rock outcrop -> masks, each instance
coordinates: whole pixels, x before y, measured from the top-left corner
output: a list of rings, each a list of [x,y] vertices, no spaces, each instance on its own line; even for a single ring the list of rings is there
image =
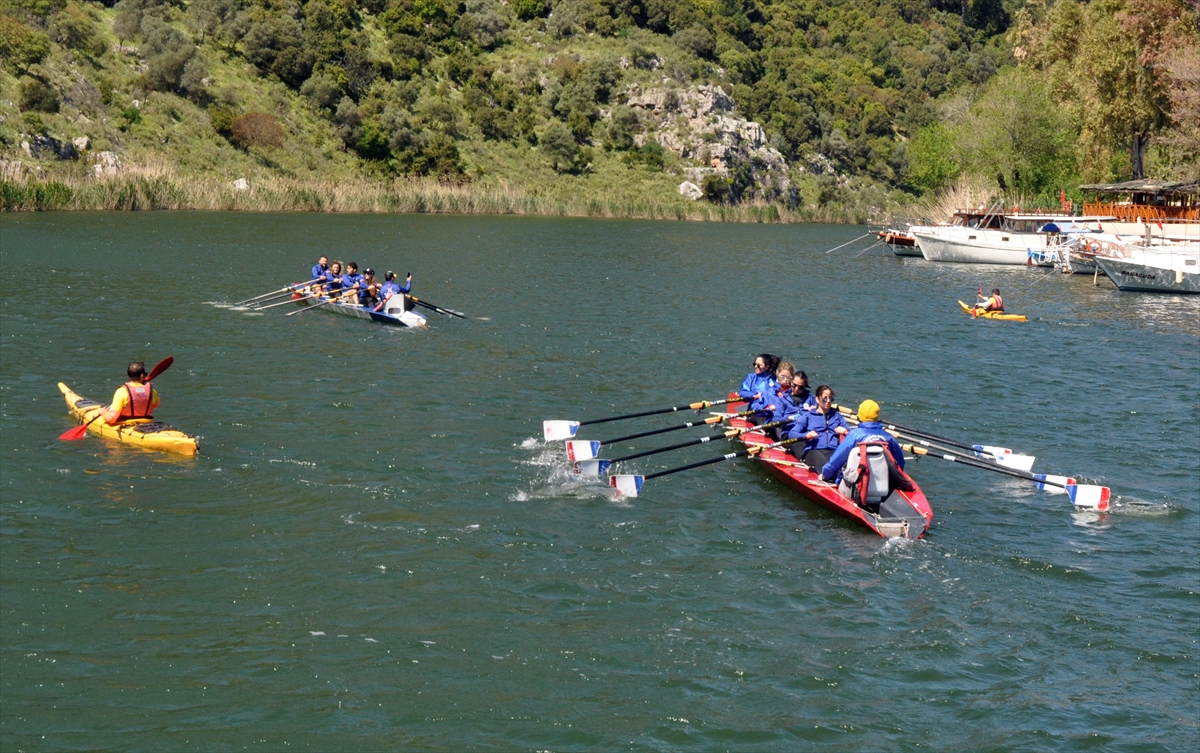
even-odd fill
[[[738,184],[738,191],[747,198],[778,199],[789,191],[788,163],[779,151],[768,145],[766,133],[761,124],[736,117],[736,104],[720,87],[708,85],[693,86],[685,90],[663,89],[639,90],[636,86],[626,94],[626,105],[641,112],[645,131],[634,138],[639,148],[652,139],[685,159],[701,162],[705,166],[686,168],[685,173],[690,183],[703,186],[706,176],[715,175],[731,184]]]

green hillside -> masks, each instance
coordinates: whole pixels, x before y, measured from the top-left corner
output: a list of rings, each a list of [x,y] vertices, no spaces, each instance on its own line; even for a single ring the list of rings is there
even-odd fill
[[[135,206],[553,212],[744,219],[863,219],[908,207],[959,181],[968,180],[1033,201],[1052,201],[1085,179],[1195,174],[1200,124],[1197,13],[1183,0],[1061,0],[1052,4],[1002,0],[370,0],[351,8],[342,0],[122,0],[114,6],[76,0],[0,0],[0,150],[5,208]]]

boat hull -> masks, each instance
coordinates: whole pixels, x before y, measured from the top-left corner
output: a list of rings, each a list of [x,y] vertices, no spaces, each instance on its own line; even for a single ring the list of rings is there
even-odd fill
[[[1026,316],[993,311],[987,311],[981,312],[975,311],[971,306],[960,300],[958,302],[960,306],[966,313],[970,314],[974,311],[974,316],[982,318],[1009,321],[1017,321],[1022,322],[1026,321]]]
[[[417,319],[423,322],[423,318],[413,317],[411,324],[407,317],[396,316],[382,312],[373,311],[366,307],[342,303],[321,304],[318,310],[346,317],[367,320],[390,326],[407,327],[418,327]],[[314,299],[295,293],[292,298],[299,307],[312,307],[327,300],[326,298]]]
[[[919,539],[926,533],[932,521],[933,512],[923,493],[915,483],[913,492],[894,491],[882,505],[878,514],[860,507],[840,493],[835,485],[821,480],[818,469],[812,470],[800,463],[786,450],[778,448],[764,451],[754,458],[770,474],[812,502],[845,517],[885,538],[900,538]],[[742,435],[741,440],[746,446],[768,444],[772,441],[759,431]],[[730,427],[746,428],[752,425],[742,419],[731,419]],[[736,413],[745,403],[730,403],[729,410]]]
[[[1000,236],[997,231],[979,231],[973,240],[968,236],[964,239],[948,236],[920,233],[914,233],[923,256],[929,261],[959,263],[975,263],[1004,265],[1025,266],[1029,260],[1031,250],[1041,252],[1045,245],[1043,239],[1038,239],[1036,249],[1020,243],[1016,235]],[[993,233],[998,235],[994,243],[988,239]],[[1008,237],[1013,240],[1005,242],[998,239]]]
[[[1200,294],[1200,273],[1155,267],[1129,260],[1096,256],[1094,261],[1121,291]]]
[[[150,419],[130,419],[110,426],[102,419],[92,420],[107,406],[77,395],[61,381],[58,386],[73,417],[80,423],[88,423],[87,431],[94,435],[147,449],[190,455],[195,455],[199,447],[196,438],[167,425]]]

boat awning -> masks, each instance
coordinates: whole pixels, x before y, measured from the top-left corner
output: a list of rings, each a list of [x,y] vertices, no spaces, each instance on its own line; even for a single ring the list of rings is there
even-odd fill
[[[1168,181],[1149,179],[1142,179],[1115,183],[1108,183],[1086,184],[1079,186],[1080,190],[1107,193],[1130,193],[1172,196],[1195,196],[1200,195],[1200,181]]]

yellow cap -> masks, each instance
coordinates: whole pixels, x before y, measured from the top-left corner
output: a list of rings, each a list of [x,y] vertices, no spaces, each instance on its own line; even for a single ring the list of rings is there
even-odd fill
[[[859,404],[858,412],[858,418],[862,421],[876,421],[879,419],[880,411],[879,405],[873,400],[868,399]]]

